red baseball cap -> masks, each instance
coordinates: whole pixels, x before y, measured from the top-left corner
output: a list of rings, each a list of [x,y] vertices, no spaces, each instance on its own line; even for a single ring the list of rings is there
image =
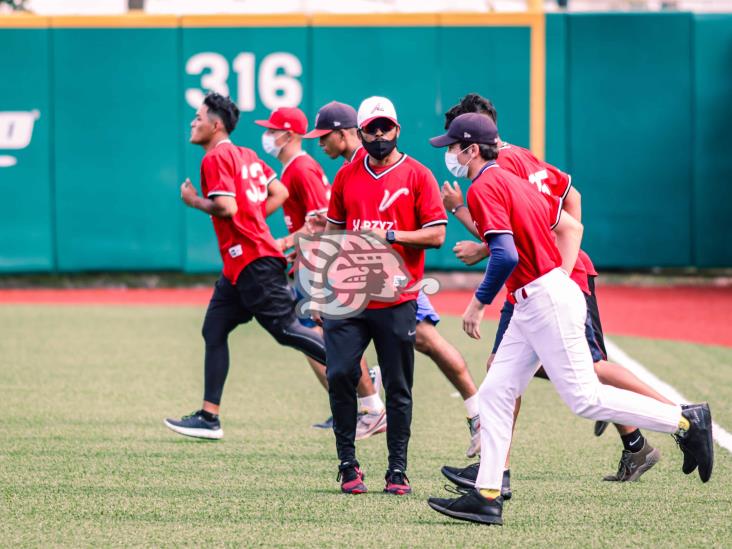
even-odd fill
[[[292,108],[282,107],[274,110],[270,115],[268,120],[255,120],[255,124],[269,129],[291,131],[298,134],[303,135],[307,132],[307,119],[303,111],[298,108]]]

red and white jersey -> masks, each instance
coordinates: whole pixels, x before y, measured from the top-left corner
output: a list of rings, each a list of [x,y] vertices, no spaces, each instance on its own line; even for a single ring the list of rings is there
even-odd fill
[[[350,163],[360,161],[367,155],[367,153],[363,146],[361,146],[355,150],[350,159],[344,159],[343,166],[348,165]]]
[[[282,170],[281,181],[288,190],[289,196],[283,205],[285,223],[290,233],[297,231],[305,224],[306,217],[317,212],[326,213],[330,196],[330,184],[320,165],[309,155],[303,151],[286,163]]]
[[[507,289],[510,293],[562,265],[562,261],[552,230],[558,221],[561,214],[561,201],[555,197],[545,198],[530,189],[521,178],[503,169],[497,164],[492,164],[473,181],[467,192],[467,205],[477,230],[487,242],[491,235],[500,234],[512,234],[519,257],[519,262],[506,282]]]
[[[212,199],[217,196],[230,196],[236,198],[238,212],[231,218],[212,217],[224,266],[223,274],[234,285],[240,273],[251,262],[262,257],[275,257],[285,259],[276,244],[265,221],[262,204],[268,198],[267,186],[276,176],[275,172],[257,157],[256,153],[250,149],[233,145],[230,140],[223,140],[206,153],[201,164],[201,191],[204,196]]]
[[[571,176],[565,173],[552,165],[538,159],[527,149],[510,144],[504,143],[499,149],[497,164],[502,168],[529,182],[535,189],[547,196],[552,196],[564,200],[571,188]],[[588,273],[585,258],[589,261],[589,256],[582,250],[570,276],[585,294],[591,294],[587,279]]]
[[[395,163],[389,166],[376,168],[370,165],[368,155],[364,154],[361,160],[351,162],[340,169],[334,181],[327,216],[328,220],[345,230],[366,231],[371,229],[413,231],[418,229],[447,223],[447,216],[442,203],[437,182],[428,168],[405,154]],[[394,244],[393,248],[400,254],[410,277],[407,288],[422,278],[424,271],[424,250]],[[394,306],[406,301],[416,299],[416,292],[402,292],[397,300],[392,302],[371,301],[366,308],[381,308]]]

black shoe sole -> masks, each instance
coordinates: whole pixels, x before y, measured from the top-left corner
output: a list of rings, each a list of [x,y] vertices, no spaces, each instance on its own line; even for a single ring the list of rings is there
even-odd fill
[[[480,515],[469,513],[456,512],[438,505],[428,500],[428,505],[434,510],[444,515],[460,520],[490,525],[503,525],[502,517]]]
[[[710,478],[712,473],[714,462],[714,445],[712,429],[712,422],[711,413],[708,406],[704,409],[705,423],[708,427],[705,438],[705,452],[709,457],[709,461],[708,468],[705,473],[702,473],[702,468],[700,464],[698,467],[699,475],[702,482],[706,483]]]
[[[441,470],[442,474],[450,481],[457,486],[471,489],[475,487],[474,481],[469,480],[459,476],[443,467]]]

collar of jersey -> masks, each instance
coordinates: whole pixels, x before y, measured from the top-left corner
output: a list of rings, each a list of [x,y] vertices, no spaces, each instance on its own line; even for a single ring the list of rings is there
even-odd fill
[[[359,150],[363,148],[362,146],[359,146],[353,153],[348,161],[349,163],[353,162]]]
[[[483,166],[479,172],[471,181],[472,182],[476,181],[483,173],[489,169],[499,167],[497,163],[495,161],[491,161],[491,162],[484,166]]]
[[[402,153],[402,157],[393,165],[377,175],[371,168],[368,161],[369,155],[364,155],[364,164],[365,168],[370,175],[375,179],[379,179],[395,169],[402,163],[407,159],[407,153]]]
[[[299,157],[307,155],[307,151],[301,151],[294,156],[283,166],[282,170],[282,174],[283,176],[285,172],[292,163]]]
[[[217,147],[222,144],[227,143],[231,144],[233,142],[229,139],[224,139],[216,144],[215,147]]]
[[[511,147],[511,144],[506,142],[503,142],[503,145],[497,150],[501,150],[506,149]]]

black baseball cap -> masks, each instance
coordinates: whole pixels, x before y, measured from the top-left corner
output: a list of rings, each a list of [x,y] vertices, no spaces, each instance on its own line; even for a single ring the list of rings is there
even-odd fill
[[[332,101],[321,108],[316,115],[315,124],[315,128],[303,136],[306,138],[317,138],[327,134],[334,130],[340,129],[357,128],[357,114],[355,109],[351,106],[340,102]]]
[[[458,142],[462,142],[484,144],[493,144],[497,143],[498,133],[497,127],[490,117],[484,114],[472,113],[466,113],[457,117],[452,121],[445,134],[430,139],[430,143],[435,147],[443,147],[451,145]]]

